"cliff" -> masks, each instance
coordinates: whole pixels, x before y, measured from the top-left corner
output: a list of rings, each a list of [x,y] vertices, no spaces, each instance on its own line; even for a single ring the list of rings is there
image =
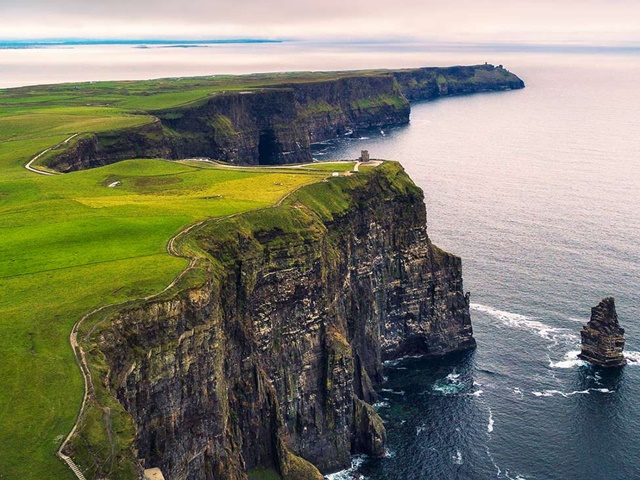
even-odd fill
[[[615,307],[615,300],[611,297],[606,297],[597,306],[592,308],[590,321],[584,326],[581,332],[581,352],[579,357],[601,367],[618,367],[627,365],[623,353],[625,343],[624,334],[624,329],[620,327]]]
[[[236,479],[257,478],[267,470],[285,479],[317,479],[323,473],[348,466],[351,454],[384,455],[385,429],[371,404],[377,398],[373,387],[382,381],[382,361],[409,354],[441,355],[474,347],[468,305],[463,292],[460,259],[435,247],[427,236],[424,197],[398,164],[390,162],[369,171],[308,186],[291,195],[283,205],[208,223],[192,233],[188,244],[199,249],[206,274],[164,298],[140,302],[97,322],[86,334],[84,344],[98,379],[94,399],[69,452],[91,478],[131,478],[122,465],[158,466],[169,479]],[[109,421],[101,421],[108,409]],[[99,442],[111,443],[111,451]]]
[[[440,97],[509,90],[521,89],[525,86],[522,80],[499,65],[498,67],[488,64],[473,66],[458,66],[441,68],[429,67],[392,72],[400,87],[402,93],[410,102],[432,100]]]
[[[262,87],[258,85],[243,91],[221,91],[193,103],[170,109],[145,112],[156,116],[157,122],[142,127],[78,137],[67,151],[49,161],[48,166],[62,172],[88,168],[130,158],[171,158],[207,157],[238,164],[261,165],[311,162],[312,158],[310,145],[350,132],[370,128],[409,123],[411,101],[430,100],[444,96],[524,88],[524,82],[500,66],[481,65],[467,67],[427,68],[393,71],[336,72],[334,77],[319,74],[317,79],[310,78],[292,83],[273,83]]]

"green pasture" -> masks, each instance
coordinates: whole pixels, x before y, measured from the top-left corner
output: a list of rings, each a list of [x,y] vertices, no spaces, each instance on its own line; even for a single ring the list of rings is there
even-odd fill
[[[68,339],[72,326],[86,313],[102,305],[133,300],[161,291],[187,266],[187,260],[170,256],[165,247],[172,236],[194,222],[272,206],[294,189],[324,179],[332,173],[353,170],[354,162],[310,165],[302,168],[229,168],[208,163],[153,160],[131,160],[96,169],[52,176],[37,175],[23,166],[40,153],[63,142],[72,135],[116,130],[154,122],[153,111],[200,101],[224,91],[267,87],[271,85],[336,78],[350,72],[317,74],[304,73],[164,79],[136,82],[106,82],[52,85],[0,90],[0,380],[0,479],[72,479],[72,473],[54,454],[76,419],[83,393],[83,382]]]
[[[18,106],[18,101],[6,111],[0,106],[0,398],[0,479],[72,478],[71,472],[54,454],[73,424],[82,399],[82,379],[67,338],[74,323],[85,313],[101,305],[130,300],[158,292],[168,285],[185,267],[188,261],[170,256],[166,250],[168,239],[193,222],[271,206],[297,187],[320,180],[328,174],[322,171],[285,168],[227,168],[210,165],[152,160],[125,161],[102,168],[54,176],[37,175],[22,168],[33,156],[77,133],[107,130],[148,122],[150,117],[108,107],[80,106]]]

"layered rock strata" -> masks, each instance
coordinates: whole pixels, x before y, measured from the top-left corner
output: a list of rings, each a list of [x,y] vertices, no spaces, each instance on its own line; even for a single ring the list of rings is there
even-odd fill
[[[312,162],[311,144],[366,129],[408,123],[410,116],[410,102],[434,99],[446,96],[524,88],[523,81],[500,66],[480,65],[470,67],[425,68],[394,71],[338,72],[331,76],[318,74],[319,80],[306,79],[295,83],[269,83],[268,87],[256,86],[245,91],[224,91],[187,105],[148,113],[156,117],[156,122],[139,127],[78,137],[67,150],[51,160],[48,166],[62,172],[94,167],[132,158],[170,158],[207,157],[238,164],[265,165]]]
[[[606,297],[597,306],[592,308],[590,321],[584,326],[581,332],[582,345],[579,357],[599,367],[619,367],[627,364],[623,352],[625,343],[624,334],[624,329],[619,326],[615,305],[614,298]]]
[[[369,171],[305,187],[290,197],[286,204],[207,225],[192,235],[210,260],[210,272],[206,281],[163,301],[151,301],[118,313],[95,333],[91,341],[95,357],[109,368],[103,383],[131,416],[135,425],[134,453],[144,468],[159,467],[168,479],[246,479],[248,470],[270,469],[285,479],[321,478],[320,474],[349,466],[351,454],[363,453],[375,456],[384,455],[385,428],[371,404],[377,399],[374,387],[382,381],[382,361],[410,354],[438,356],[475,347],[467,302],[463,290],[460,259],[435,247],[427,237],[424,197],[398,164],[389,162]]]

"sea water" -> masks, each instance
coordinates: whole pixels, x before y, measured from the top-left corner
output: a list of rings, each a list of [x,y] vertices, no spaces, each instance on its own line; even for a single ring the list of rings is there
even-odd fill
[[[505,479],[610,480],[640,478],[640,194],[640,58],[604,56],[565,57],[553,56],[522,57],[508,66],[528,84],[525,90],[451,98],[413,105],[411,123],[403,127],[364,132],[313,148],[317,159],[356,158],[364,148],[375,158],[398,159],[426,195],[429,235],[436,244],[462,257],[465,289],[470,291],[472,319],[478,350],[439,361],[409,359],[388,365],[378,411],[387,426],[389,455],[381,459],[360,459],[353,470],[370,479]],[[607,295],[615,296],[620,323],[626,329],[628,365],[622,371],[605,372],[578,360],[580,327],[589,319],[590,309]]]

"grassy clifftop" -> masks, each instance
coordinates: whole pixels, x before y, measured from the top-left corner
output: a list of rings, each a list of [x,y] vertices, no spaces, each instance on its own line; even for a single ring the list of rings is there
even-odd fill
[[[314,271],[313,265],[305,263],[316,254],[311,251],[332,237],[349,242],[350,235],[331,224],[343,218],[362,215],[362,203],[392,202],[397,197],[417,207],[422,201],[422,193],[396,162],[389,162],[356,175],[333,177],[298,188],[278,205],[205,222],[180,240],[179,250],[197,260],[196,267],[170,290],[158,297],[136,300],[92,315],[80,328],[79,336],[93,373],[93,394],[83,415],[78,432],[72,440],[69,452],[88,478],[135,479],[135,445],[147,445],[146,438],[155,438],[157,428],[162,431],[173,428],[163,423],[150,428],[141,428],[137,436],[141,444],[135,444],[135,423],[142,424],[147,411],[154,411],[156,420],[169,412],[182,422],[190,409],[181,405],[156,405],[157,398],[147,399],[148,404],[138,404],[136,421],[114,398],[132,385],[157,392],[162,388],[162,398],[177,398],[163,372],[178,369],[184,372],[185,389],[191,374],[175,364],[186,358],[191,373],[197,371],[215,379],[216,392],[210,391],[211,385],[190,393],[188,405],[197,404],[201,394],[215,405],[224,405],[233,381],[224,377],[222,356],[238,354],[232,347],[236,328],[247,328],[242,346],[243,356],[252,348],[252,328],[244,323],[241,315],[232,320],[227,332],[219,315],[226,308],[212,300],[226,287],[239,288],[229,277],[239,264],[247,265],[242,270],[249,284],[257,280],[249,267],[261,251],[261,268],[290,271],[304,264],[303,270]],[[230,417],[236,422],[247,412],[213,408],[198,414],[192,421],[198,423],[211,414],[220,426]],[[125,372],[146,364],[153,355],[152,372],[132,381]],[[235,450],[225,461],[225,474],[234,479],[242,468],[231,459],[239,453]],[[317,470],[299,459],[299,466],[309,469],[308,476],[285,475],[286,479],[317,478]],[[158,466],[158,452],[152,448],[154,457],[149,459],[149,451],[142,447],[141,458]],[[260,400],[256,397],[242,397],[246,409]],[[215,332],[215,347],[206,339],[209,331]],[[164,458],[174,455],[162,446],[157,446]],[[373,202],[364,199],[374,191],[381,197]],[[203,341],[205,353],[193,347]],[[210,360],[216,365],[215,372],[209,372]],[[175,464],[175,459],[162,458],[166,464]],[[261,465],[267,467],[272,459],[266,457]],[[176,435],[190,435],[180,428]],[[193,314],[194,303],[198,304],[197,313]],[[385,214],[380,208],[372,214]],[[109,407],[108,421],[103,413]],[[183,463],[182,451],[177,462]],[[263,429],[270,430],[266,420]]]
[[[153,142],[158,111],[194,109],[225,92],[271,90],[273,86],[321,84],[354,77],[354,72],[337,72],[157,80],[142,82],[107,82],[30,87],[0,91],[0,328],[0,375],[4,379],[0,391],[0,426],[0,476],[8,478],[71,478],[71,473],[55,456],[56,450],[74,423],[83,393],[83,382],[68,341],[72,326],[86,313],[100,306],[144,297],[164,289],[185,267],[188,261],[167,254],[167,241],[188,225],[209,218],[216,218],[271,206],[298,187],[323,181],[332,170],[296,168],[284,169],[232,169],[194,162],[173,163],[157,159],[140,159],[68,174],[45,176],[26,170],[24,166],[46,149],[62,145],[37,161],[46,162],[93,135],[112,146],[122,146],[121,132],[148,132]],[[298,192],[308,205],[317,205],[319,214],[329,216],[344,205],[334,180],[327,185]],[[373,96],[371,100],[351,99],[353,110],[395,109],[399,104],[395,98]],[[311,102],[305,114],[309,117],[336,114],[331,105]],[[236,130],[230,120],[216,117],[211,125],[231,136]],[[389,78],[389,71],[357,72],[362,78]],[[343,181],[362,182],[362,175]],[[67,145],[64,141],[77,134]]]
[[[0,434],[4,446],[0,453],[0,472],[8,478],[71,478],[70,472],[53,454],[73,423],[82,397],[82,381],[69,344],[69,334],[73,325],[83,314],[102,305],[138,298],[160,291],[187,265],[186,260],[170,256],[165,249],[168,239],[186,226],[202,219],[219,217],[272,205],[293,189],[325,178],[330,172],[307,169],[236,170],[195,163],[174,163],[158,160],[127,161],[101,168],[57,176],[39,176],[22,168],[34,150],[7,150],[0,180],[0,292],[0,371],[3,381],[0,397]],[[34,148],[44,148],[56,143],[62,137],[47,137],[31,143]]]

